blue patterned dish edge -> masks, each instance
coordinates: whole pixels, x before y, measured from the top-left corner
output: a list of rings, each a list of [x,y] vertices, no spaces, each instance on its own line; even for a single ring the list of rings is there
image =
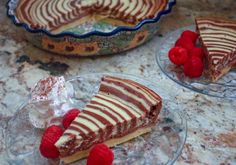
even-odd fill
[[[172,7],[176,4],[176,0],[169,0],[166,9],[159,12],[155,18],[151,19],[145,19],[135,26],[134,27],[120,26],[116,28],[110,32],[103,32],[95,30],[84,34],[76,34],[72,32],[62,32],[57,34],[53,34],[49,31],[44,29],[33,29],[29,27],[30,26],[25,23],[19,22],[15,14],[14,13],[14,5],[17,5],[17,0],[8,0],[7,5],[6,3],[7,11],[7,15],[13,22],[16,26],[24,28],[27,31],[31,33],[40,33],[48,35],[50,37],[59,38],[63,37],[68,36],[76,38],[85,38],[96,35],[97,36],[110,36],[115,35],[120,32],[125,31],[136,31],[140,29],[143,25],[147,24],[154,23],[158,22],[161,18],[163,16],[168,14],[172,11]]]

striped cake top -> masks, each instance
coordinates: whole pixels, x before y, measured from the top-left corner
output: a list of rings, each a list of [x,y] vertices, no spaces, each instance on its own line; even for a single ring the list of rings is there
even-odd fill
[[[65,131],[63,135],[56,144],[56,146],[60,147],[70,140],[71,135],[75,136],[77,140],[79,139],[83,140],[83,138],[87,135],[92,133],[94,139],[92,141],[98,140],[96,138],[105,140],[108,137],[119,135],[123,132],[126,132],[133,127],[141,126],[145,122],[149,122],[147,118],[150,112],[159,105],[161,104],[161,98],[156,93],[140,84],[133,81],[114,77],[107,76],[102,78],[101,85],[98,94],[96,94],[75,119],[71,124],[69,128]],[[109,127],[113,128],[110,130],[102,133],[99,131]],[[121,123],[120,127],[116,127],[117,123]],[[138,121],[138,119],[143,120],[143,123]]]
[[[207,55],[210,60],[211,64],[211,65],[215,66],[220,65],[229,58],[229,60],[233,58],[233,56],[236,56],[236,22],[222,20],[218,19],[204,18],[197,18],[196,21],[197,26],[197,30],[199,31],[202,42],[207,51]]]
[[[157,13],[164,9],[167,3],[167,0],[65,0],[52,0],[54,1],[46,0],[20,0],[16,10],[16,14],[19,21],[28,24],[32,28],[39,28],[46,29],[50,31],[53,31],[65,25],[72,23],[77,23],[85,17],[95,15],[101,15],[105,17],[109,17],[121,20],[125,22],[135,24],[139,21],[147,18],[151,18],[155,17]]]

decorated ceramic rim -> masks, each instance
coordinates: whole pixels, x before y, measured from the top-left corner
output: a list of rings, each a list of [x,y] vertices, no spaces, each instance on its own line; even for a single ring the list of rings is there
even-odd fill
[[[29,27],[30,26],[25,23],[19,22],[15,14],[14,15],[14,10],[12,7],[11,3],[16,3],[16,0],[8,0],[7,5],[6,3],[7,11],[7,16],[12,20],[15,25],[23,28],[27,30],[28,32],[33,33],[42,33],[47,35],[51,37],[59,38],[61,37],[70,36],[76,38],[86,38],[94,35],[99,36],[111,36],[123,31],[135,31],[140,29],[143,25],[147,24],[154,23],[158,22],[163,15],[167,15],[168,14],[172,11],[172,7],[176,4],[176,0],[169,0],[167,5],[166,9],[165,9],[158,13],[156,17],[152,19],[145,19],[143,20],[135,26],[134,27],[120,26],[119,26],[110,32],[103,32],[95,30],[84,34],[76,34],[72,32],[64,32],[56,34],[52,34],[50,31],[43,29],[33,29]]]

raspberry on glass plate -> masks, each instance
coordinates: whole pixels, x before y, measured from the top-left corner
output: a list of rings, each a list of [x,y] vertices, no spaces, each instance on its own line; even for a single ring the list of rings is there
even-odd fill
[[[209,77],[206,70],[206,66],[204,60],[205,56],[202,48],[194,33],[196,29],[195,25],[192,26],[190,26],[178,29],[168,34],[162,39],[161,44],[157,44],[156,60],[158,65],[164,74],[169,78],[180,85],[189,89],[196,92],[210,96],[224,98],[236,98],[236,70],[233,69],[214,83]],[[189,57],[186,61],[186,56],[184,51],[179,48],[183,48],[188,51]],[[196,45],[193,48],[192,42]]]

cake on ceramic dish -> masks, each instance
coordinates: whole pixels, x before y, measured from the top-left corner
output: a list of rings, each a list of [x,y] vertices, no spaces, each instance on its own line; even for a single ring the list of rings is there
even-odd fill
[[[63,31],[71,27],[79,25],[87,20],[100,20],[102,19],[112,24],[121,25],[136,25],[140,21],[149,18],[153,18],[161,11],[165,8],[168,2],[167,0],[102,0],[59,0],[55,1],[41,0],[20,0],[18,5],[16,9],[16,14],[19,21],[25,23],[34,29],[45,29],[49,31],[54,33]]]
[[[61,159],[66,163],[74,162],[87,156],[91,147],[95,144],[100,143],[104,143],[111,147],[129,140],[143,134],[151,131],[158,121],[158,116],[161,110],[162,104],[162,100],[160,96],[150,89],[142,85],[131,80],[108,76],[104,76],[102,79],[98,93],[97,93],[73,121],[60,138],[55,144],[59,151]]]
[[[200,37],[200,41],[205,52],[206,56],[206,68],[209,76],[213,82],[216,81],[232,69],[236,64],[236,21],[232,21],[224,20],[218,18],[198,17],[200,18],[196,18],[197,32],[199,33]]]

